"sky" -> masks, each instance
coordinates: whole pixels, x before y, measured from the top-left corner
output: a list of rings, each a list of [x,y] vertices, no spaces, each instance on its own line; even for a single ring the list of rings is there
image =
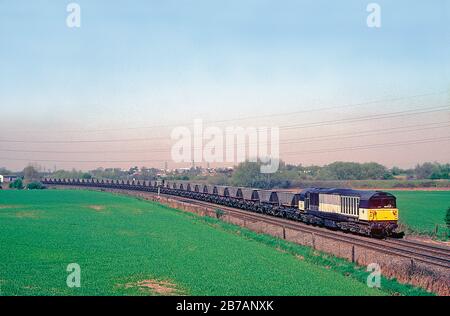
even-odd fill
[[[19,171],[30,162],[47,169],[74,168],[86,170],[98,167],[128,167],[132,166],[163,167],[165,162],[172,168],[190,165],[174,162],[169,151],[175,142],[169,137],[175,127],[185,126],[191,129],[195,118],[224,131],[226,127],[278,127],[280,131],[280,158],[292,164],[321,165],[336,161],[374,161],[390,166],[410,167],[425,161],[450,162],[450,4],[445,0],[419,1],[376,1],[380,8],[381,28],[370,28],[367,24],[367,1],[208,0],[121,1],[79,0],[81,28],[71,28],[66,25],[68,1],[48,1],[0,0],[0,166]]]

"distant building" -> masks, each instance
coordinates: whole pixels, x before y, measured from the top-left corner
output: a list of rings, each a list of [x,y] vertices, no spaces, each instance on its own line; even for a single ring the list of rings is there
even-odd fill
[[[11,175],[0,175],[0,183],[5,183],[14,182],[18,177],[19,176]]]

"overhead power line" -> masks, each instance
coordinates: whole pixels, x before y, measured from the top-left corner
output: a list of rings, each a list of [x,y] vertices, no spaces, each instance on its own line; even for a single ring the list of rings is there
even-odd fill
[[[440,142],[450,141],[450,136],[446,136],[448,137],[443,137],[423,139],[410,141],[374,144],[367,145],[343,147],[326,149],[327,150],[318,150],[295,152],[285,152],[284,155],[299,154],[313,154],[330,153],[344,151],[348,151],[368,149],[385,148],[385,147],[400,146],[413,145],[429,143]]]
[[[326,121],[320,121],[303,124],[286,126],[280,127],[280,129],[296,129],[314,127],[326,126],[333,125],[337,125],[343,123],[351,123],[377,120],[381,119],[401,117],[417,115],[438,112],[446,111],[450,110],[449,105],[444,105],[446,106],[432,107],[426,109],[416,110],[410,110],[400,111],[383,114],[379,114],[362,116],[353,118],[345,119],[330,120]]]
[[[295,115],[299,114],[319,112],[336,109],[340,109],[358,107],[367,105],[413,99],[427,96],[440,95],[449,93],[448,89],[442,91],[434,92],[414,95],[374,100],[364,102],[327,106],[328,107],[315,108],[311,106],[306,110],[288,112],[246,116],[231,119],[213,120],[206,121],[204,122],[210,124],[213,123],[220,123],[231,122],[254,119],[270,118]],[[161,128],[167,128],[181,126],[185,126],[187,122],[181,122],[179,123],[134,127],[107,128],[103,129],[91,129],[59,130],[55,130],[60,133],[89,133],[106,132],[132,130],[150,129]],[[27,130],[22,132],[36,132],[40,133],[44,132],[48,132],[47,128],[46,130]]]
[[[398,133],[406,133],[450,127],[450,122],[442,122],[446,124],[437,126],[436,123],[430,124],[413,125],[407,126],[414,128],[407,129],[407,127],[397,127],[392,128],[380,129],[365,131],[354,133],[340,134],[328,135],[327,137],[323,136],[309,137],[304,138],[287,140],[278,142],[281,145],[307,143],[335,140],[345,139],[358,137],[373,136]],[[166,153],[170,153],[171,150],[167,148],[153,148],[149,150],[95,150],[73,151],[51,150],[38,150],[16,149],[0,149],[0,152],[29,153],[65,154],[135,154]],[[238,147],[238,148],[245,147],[249,145],[258,145],[258,142],[247,142],[243,144],[233,144],[233,146],[227,145],[223,146],[223,149]],[[191,150],[200,149],[204,148],[204,146],[200,147],[192,147]],[[422,128],[415,128],[423,126]]]
[[[439,112],[444,112],[450,110],[450,104],[445,104],[447,105],[417,109],[413,109],[380,114],[375,114],[343,119],[329,120],[325,120],[300,124],[282,125],[278,126],[280,130],[285,130],[309,128],[350,123],[362,122],[366,121],[379,120],[391,118],[412,116],[417,115]],[[141,138],[119,139],[89,140],[40,140],[36,141],[30,140],[0,139],[0,143],[24,143],[47,144],[82,143],[109,143],[132,142],[139,141],[162,140],[167,140],[167,137],[158,137],[154,138]]]
[[[319,136],[314,136],[287,140],[284,144],[295,144],[302,143],[319,142],[324,141],[345,139],[358,137],[373,136],[389,134],[396,133],[403,133],[416,132],[420,131],[437,129],[441,128],[450,127],[449,120],[444,122],[431,123],[423,124],[418,124],[403,126],[370,130],[366,130],[349,133],[343,133],[331,134]]]
[[[298,155],[311,154],[316,154],[329,153],[341,151],[347,151],[362,150],[396,146],[405,146],[421,144],[440,142],[450,141],[450,136],[445,137],[431,138],[424,139],[420,139],[412,141],[399,142],[383,143],[373,144],[358,146],[354,146],[333,148],[322,150],[304,151],[286,152],[282,155],[289,155],[294,154]],[[0,157],[0,160],[11,161],[45,162],[62,163],[135,163],[160,162],[166,162],[168,159],[156,160],[149,160],[145,159],[139,160],[63,160],[41,159],[30,159],[16,158]]]

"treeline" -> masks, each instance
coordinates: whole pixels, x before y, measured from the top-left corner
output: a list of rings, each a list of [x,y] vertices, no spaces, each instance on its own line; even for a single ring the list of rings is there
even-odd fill
[[[387,180],[398,181],[395,185],[396,187],[421,186],[433,186],[438,179],[450,179],[450,164],[443,164],[427,162],[422,164],[418,164],[415,168],[403,169],[396,167],[388,168],[378,163],[334,162],[324,166],[308,166],[287,164],[281,161],[277,172],[270,174],[264,174],[260,172],[261,162],[247,162],[239,164],[234,170],[226,169],[215,169],[212,174],[210,169],[205,170],[199,167],[183,170],[179,170],[169,173],[165,173],[158,169],[134,166],[128,170],[116,168],[99,168],[86,172],[73,169],[69,171],[65,170],[58,170],[54,172],[39,173],[34,166],[29,165],[23,171],[14,173],[0,167],[3,174],[14,174],[30,182],[36,181],[42,177],[82,179],[89,179],[93,178],[100,179],[127,180],[131,179],[146,180],[164,179],[169,180],[187,180],[203,182],[208,182],[212,184],[243,186],[261,188],[285,188],[302,186],[308,184],[317,186],[326,181],[337,183],[347,181],[356,181],[367,180],[367,184],[362,183],[358,185],[370,187],[378,186]],[[348,182],[344,184],[348,187]]]
[[[292,165],[281,162],[278,171],[272,174],[261,174],[260,169],[261,163],[257,162],[244,162],[237,166],[230,180],[230,184],[241,186],[248,186],[262,188],[274,188],[272,187],[286,188],[291,187],[293,183],[302,181],[323,180],[364,180],[369,179],[373,180],[388,179],[392,179],[393,175],[386,167],[377,163],[336,162],[323,166],[312,166]]]
[[[13,174],[13,172],[3,167],[0,167],[0,174],[3,175],[9,175]]]
[[[144,167],[140,168],[137,167],[133,167],[128,170],[123,170],[119,168],[99,168],[86,172],[81,171],[73,169],[70,171],[62,170],[58,170],[49,174],[52,178],[61,179],[67,178],[72,179],[89,179],[93,178],[98,179],[127,180],[129,179],[144,180],[153,180],[157,178],[160,171],[154,168],[148,168]]]
[[[304,179],[317,180],[374,180],[403,179],[411,180],[414,179],[449,179],[450,169],[450,164],[443,164],[427,162],[422,164],[418,164],[415,168],[407,169],[402,169],[398,167],[388,168],[380,164],[373,162],[366,163],[344,162],[335,162],[322,167],[316,166],[307,167],[297,166],[298,171],[305,174]]]
[[[450,164],[443,164],[427,162],[422,164],[418,164],[414,169],[409,169],[403,170],[399,168],[395,167],[390,170],[394,176],[404,174],[410,179],[450,179]]]
[[[324,181],[374,180],[392,180],[396,179],[400,180],[427,179],[433,180],[442,179],[449,179],[450,168],[450,164],[428,163],[420,164],[411,169],[402,169],[397,167],[389,168],[374,162],[365,163],[347,162],[336,162],[323,166],[312,166],[292,165],[281,162],[278,171],[272,174],[264,174],[260,173],[261,162],[245,162],[238,165],[229,179],[221,180],[227,184],[264,188],[288,188],[303,182]]]

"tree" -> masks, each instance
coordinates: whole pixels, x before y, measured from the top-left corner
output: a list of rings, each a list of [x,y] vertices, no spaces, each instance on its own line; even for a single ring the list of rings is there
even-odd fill
[[[45,186],[40,182],[32,182],[28,184],[27,187],[28,190],[38,190],[45,189]]]
[[[22,179],[20,178],[17,179],[13,182],[9,184],[9,187],[12,189],[16,189],[20,190],[24,188]]]
[[[317,178],[319,173],[322,169],[322,167],[314,165],[312,166],[306,167],[302,167],[301,165],[297,168],[299,169],[300,177],[301,179],[305,179],[309,177],[315,179]]]
[[[266,176],[260,172],[261,163],[255,162],[251,162],[247,161],[239,164],[236,168],[232,176],[232,183],[237,186],[256,187],[266,187],[266,182],[265,184]]]
[[[142,167],[141,170],[141,177],[139,177],[143,180],[151,180],[156,179],[158,174],[161,171],[155,168],[150,168]]]
[[[133,166],[135,167],[130,168],[128,172],[129,175],[132,175],[138,172],[139,170],[140,169],[136,166]]]
[[[81,177],[83,179],[91,179],[92,177],[93,176],[89,173],[83,173]]]
[[[448,164],[440,164],[436,163],[435,166],[435,167],[431,175],[430,174],[430,179],[449,179],[450,165]]]
[[[25,182],[31,182],[39,180],[39,174],[35,167],[31,165],[29,165],[23,169],[23,173]]]
[[[415,168],[415,174],[417,179],[429,179],[433,173],[439,172],[439,169],[437,165],[429,162],[426,162],[421,165],[419,163]]]
[[[282,160],[279,163],[279,168],[276,172],[271,174],[267,174],[261,173],[262,161],[254,162],[246,161],[239,164],[234,171],[231,180],[232,185],[241,186],[259,188],[264,188],[266,189],[276,187],[287,187],[290,183],[287,177],[288,176],[285,164]],[[293,174],[297,175],[295,171]],[[292,171],[290,171],[291,175]]]
[[[391,172],[393,176],[397,176],[402,174],[406,172],[405,171],[398,167],[394,166],[393,168],[392,166]]]
[[[365,180],[372,179],[387,179],[391,177],[390,173],[386,167],[378,163],[372,162],[368,162],[370,163],[365,163],[361,165],[361,173],[362,171],[361,179]]]
[[[335,162],[330,164],[323,167],[318,173],[318,178],[321,180],[357,180],[362,178],[362,169],[361,164],[353,162]]]

